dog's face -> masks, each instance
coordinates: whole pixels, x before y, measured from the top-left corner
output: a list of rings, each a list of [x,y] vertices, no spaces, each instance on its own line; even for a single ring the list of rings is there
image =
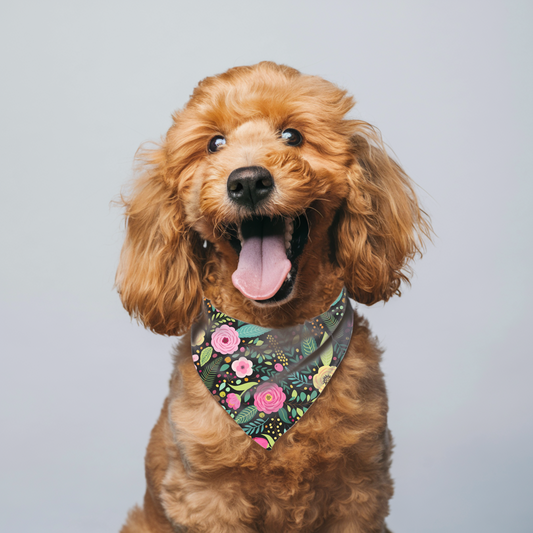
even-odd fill
[[[364,122],[343,119],[354,103],[351,97],[331,83],[273,63],[261,63],[252,67],[239,67],[200,83],[185,108],[174,116],[174,122],[161,148],[146,154],[146,167],[127,205],[128,230],[117,281],[125,307],[154,331],[170,334],[182,333],[198,315],[203,293],[227,304],[223,309],[247,309],[259,322],[275,310],[279,320],[295,315],[293,308],[311,303],[318,293],[334,298],[344,283],[350,295],[365,304],[387,299],[399,289],[406,261],[419,251],[420,235],[429,230],[406,174],[387,155],[375,130]]]
[[[321,255],[328,259],[331,254],[327,232],[337,211],[348,192],[346,170],[351,160],[349,127],[341,120],[353,103],[343,92],[327,82],[304,77],[289,69],[282,70],[269,68],[244,70],[238,69],[227,74],[223,84],[219,78],[206,80],[196,92],[188,107],[176,121],[175,146],[192,141],[191,137],[183,138],[179,124],[184,120],[203,125],[195,149],[197,157],[191,168],[190,177],[181,183],[187,223],[217,251],[219,282],[232,285],[257,306],[278,306],[305,290],[317,273],[316,269],[327,267],[328,278],[335,266],[330,260],[316,262]],[[225,273],[227,279],[221,279],[220,273]]]

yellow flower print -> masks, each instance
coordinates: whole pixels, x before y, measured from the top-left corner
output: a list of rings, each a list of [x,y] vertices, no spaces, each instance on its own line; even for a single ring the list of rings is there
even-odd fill
[[[328,366],[324,366],[319,369],[317,374],[313,378],[313,384],[317,390],[321,393],[331,378],[335,371],[337,367]]]

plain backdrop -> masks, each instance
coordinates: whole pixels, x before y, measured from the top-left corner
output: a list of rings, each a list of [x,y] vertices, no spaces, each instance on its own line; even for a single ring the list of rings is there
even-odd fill
[[[423,205],[432,217],[436,236],[423,259],[416,263],[412,287],[386,305],[360,306],[386,350],[383,363],[390,397],[390,425],[396,441],[393,469],[396,486],[388,525],[397,533],[529,533],[533,530],[532,315],[531,308],[533,165],[533,3],[526,1],[277,1],[31,1],[3,2],[0,11],[1,72],[0,97],[0,230],[1,234],[0,319],[0,531],[8,533],[101,533],[118,531],[130,506],[141,501],[144,490],[143,452],[167,391],[173,339],[158,336],[131,322],[112,287],[123,235],[120,210],[109,204],[133,176],[133,155],[142,142],[159,139],[171,124],[171,112],[183,106],[199,80],[232,67],[270,59],[328,79],[354,93],[359,104],[351,115],[377,125],[399,161],[418,184]]]

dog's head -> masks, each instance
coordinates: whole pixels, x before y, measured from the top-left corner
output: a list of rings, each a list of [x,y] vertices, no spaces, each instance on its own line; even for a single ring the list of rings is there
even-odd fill
[[[399,293],[400,282],[407,281],[407,263],[421,249],[421,236],[429,234],[429,224],[418,203],[409,178],[387,154],[377,131],[367,123],[343,118],[355,103],[345,91],[318,77],[303,75],[291,68],[266,62],[250,67],[239,67],[202,81],[183,110],[175,114],[173,124],[160,148],[143,153],[143,171],[126,203],[127,233],[116,280],[125,308],[157,333],[179,334],[187,330],[198,315],[204,293],[229,314],[240,309],[240,315],[264,323],[266,318],[279,323],[303,314],[294,310],[305,308],[318,315],[312,303],[335,299],[343,283],[353,299],[369,305]]]

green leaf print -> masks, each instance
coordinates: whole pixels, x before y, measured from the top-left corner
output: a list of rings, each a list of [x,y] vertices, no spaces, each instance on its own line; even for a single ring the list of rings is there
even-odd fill
[[[218,357],[209,364],[201,375],[203,381],[207,388],[211,388],[215,379],[216,375],[218,371],[218,366],[222,361],[222,357]]]
[[[245,408],[235,417],[235,421],[239,424],[242,424],[247,422],[251,420],[255,415],[257,412],[257,408],[254,406],[249,406]]]
[[[333,356],[333,342],[329,342],[327,346],[324,350],[320,357],[322,362],[324,366],[330,366]],[[321,343],[322,347],[330,336],[326,333],[325,333]]]
[[[295,372],[294,375],[289,376],[289,379],[295,386],[300,387],[304,387],[309,385],[309,381],[307,377],[298,372]]]
[[[279,417],[282,421],[286,423],[290,423],[290,420],[289,420],[287,411],[283,407],[279,409],[278,413]]]
[[[321,315],[321,317],[326,325],[330,331],[334,330],[338,324],[338,320],[328,311],[327,311]]]
[[[286,394],[292,394],[292,390],[294,389],[291,389],[289,384],[285,382],[281,382],[280,384]]]
[[[257,382],[249,382],[251,383],[247,383],[240,385],[235,385],[229,384],[229,386],[235,390],[241,391],[245,391],[258,384]]]
[[[301,346],[302,348],[302,352],[304,356],[308,356],[312,354],[317,348],[316,343],[314,337],[310,337],[305,339],[304,339]]]
[[[271,328],[265,328],[251,324],[246,325],[241,327],[236,331],[241,339],[255,337],[257,337],[271,330]]]
[[[269,420],[267,419],[263,419],[259,418],[259,419],[253,421],[243,427],[243,430],[249,435],[257,434],[258,433],[263,430],[265,423]]]
[[[265,434],[260,435],[262,436],[268,440],[270,447],[273,447],[275,443],[274,439],[269,435]]]
[[[213,352],[213,348],[210,346],[203,349],[200,356],[200,365],[203,366],[209,361]]]

